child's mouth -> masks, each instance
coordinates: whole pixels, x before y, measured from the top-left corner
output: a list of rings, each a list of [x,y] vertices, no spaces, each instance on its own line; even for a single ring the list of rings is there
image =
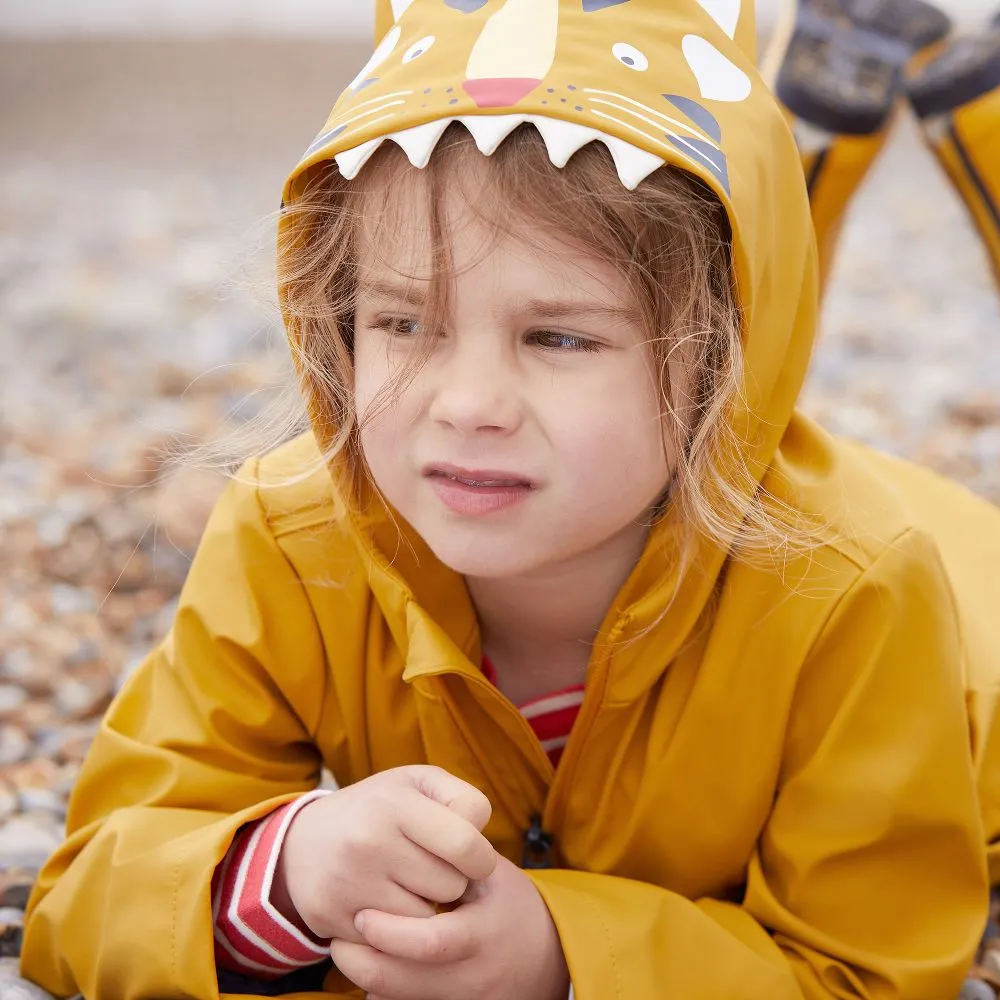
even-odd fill
[[[424,472],[438,497],[447,508],[454,513],[470,516],[479,516],[498,512],[516,505],[528,497],[535,487],[529,479],[512,474],[475,470],[462,470],[440,466],[430,468]]]

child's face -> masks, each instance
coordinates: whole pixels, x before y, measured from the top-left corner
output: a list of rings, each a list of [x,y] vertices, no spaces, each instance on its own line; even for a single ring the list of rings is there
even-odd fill
[[[412,336],[431,269],[423,198],[402,194],[400,231],[377,248],[362,246],[355,334],[355,396],[364,454],[378,487],[446,565],[469,577],[507,577],[588,564],[591,558],[619,561],[625,552],[639,553],[648,532],[649,512],[669,483],[673,461],[664,439],[659,396],[638,316],[634,314],[625,281],[613,268],[539,232],[532,233],[532,247],[507,237],[495,241],[489,228],[474,217],[461,193],[450,185],[445,208],[454,276],[447,328],[435,339],[428,362],[380,412],[378,393],[419,348]],[[445,473],[463,478],[488,485],[462,485]]]

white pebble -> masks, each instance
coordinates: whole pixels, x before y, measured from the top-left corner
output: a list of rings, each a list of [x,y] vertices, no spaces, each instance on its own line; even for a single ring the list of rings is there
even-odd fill
[[[65,817],[66,809],[66,803],[63,797],[53,789],[43,788],[26,788],[19,791],[19,808],[25,812],[37,810],[54,814],[61,819]]]
[[[28,694],[22,687],[11,684],[0,684],[0,716],[8,716],[14,713],[24,705],[28,699]]]
[[[31,742],[26,733],[17,726],[7,724],[0,727],[0,765],[8,765],[24,760],[28,755],[31,749]]]
[[[93,612],[96,606],[93,594],[89,590],[62,583],[52,585],[49,592],[51,605],[54,613],[58,615],[65,615],[87,613]]]
[[[68,678],[61,681],[58,685],[55,692],[55,698],[58,709],[64,714],[70,715],[82,712],[95,702],[95,696],[90,686],[81,681],[74,678]]]
[[[0,828],[0,867],[18,867],[32,869],[39,869],[62,841],[62,825],[54,820],[51,815],[37,812],[27,816],[15,816]]]

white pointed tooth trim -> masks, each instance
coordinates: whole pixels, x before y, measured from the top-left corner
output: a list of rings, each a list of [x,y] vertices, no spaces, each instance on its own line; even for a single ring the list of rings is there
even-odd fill
[[[561,168],[565,166],[576,152],[588,143],[603,139],[602,134],[596,130],[567,121],[540,116],[530,116],[529,121],[534,124],[542,136],[549,154],[550,160],[556,167]]]
[[[451,119],[439,119],[411,128],[393,133],[388,137],[403,149],[412,165],[421,169],[427,166],[434,150],[443,133],[450,123]]]
[[[335,159],[342,176],[348,180],[354,179],[362,167],[387,137],[377,137],[359,146],[336,155]]]
[[[628,190],[633,190],[651,174],[665,163],[663,159],[622,140],[609,136],[604,140],[613,157],[620,180]]]
[[[589,142],[598,141],[604,143],[611,153],[621,182],[627,189],[632,190],[654,171],[665,163],[663,159],[627,142],[596,129],[558,119],[532,115],[531,120],[542,135],[549,153],[551,162],[558,167],[564,167],[576,152]]]
[[[492,155],[513,130],[528,120],[530,116],[511,114],[513,115],[469,115],[463,116],[458,119],[467,129],[473,137],[480,152],[488,156]]]
[[[559,119],[536,115],[511,115],[467,116],[441,119],[374,139],[337,155],[336,160],[345,179],[353,179],[383,141],[391,140],[398,144],[416,168],[426,167],[438,142],[451,123],[457,121],[466,127],[484,155],[491,155],[514,129],[525,123],[533,124],[542,137],[551,162],[558,168],[564,168],[574,154],[590,142],[602,142],[610,150],[622,185],[631,190],[666,162],[663,158],[599,130]],[[621,126],[631,128],[628,124],[612,119]],[[647,138],[639,129],[632,129]]]

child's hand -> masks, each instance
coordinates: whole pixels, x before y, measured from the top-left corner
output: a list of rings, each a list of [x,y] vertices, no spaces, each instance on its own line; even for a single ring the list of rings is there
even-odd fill
[[[435,913],[434,903],[453,903],[465,893],[470,880],[487,878],[494,870],[499,855],[480,831],[491,816],[490,802],[481,792],[437,766],[408,766],[379,773],[307,804],[294,818],[279,856],[273,897],[283,911],[280,901],[285,899],[301,922],[318,937],[361,941],[354,923],[357,912],[368,907],[408,917],[428,917]]]
[[[458,908],[426,919],[393,915],[370,908],[358,914],[364,944],[335,939],[330,950],[339,971],[368,992],[369,1000],[567,1000],[570,980],[560,941],[545,903],[527,875],[501,856],[492,875],[472,885]]]

